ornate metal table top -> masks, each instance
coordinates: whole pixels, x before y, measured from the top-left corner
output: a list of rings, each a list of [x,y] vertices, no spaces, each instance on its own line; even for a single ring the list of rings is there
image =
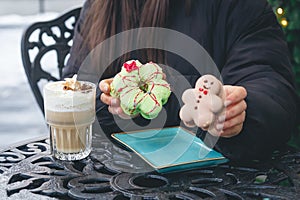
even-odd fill
[[[163,174],[152,171],[144,173],[139,173],[139,169],[147,167],[144,161],[107,141],[99,138],[94,138],[94,149],[89,157],[80,161],[73,162],[61,161],[55,159],[50,155],[49,138],[40,138],[33,141],[0,151],[0,199],[107,199],[112,199],[116,200],[129,199],[133,200],[156,199],[184,200],[199,199],[300,199],[300,152],[287,152],[283,154],[277,153],[270,161],[262,163],[254,163],[242,166],[231,163],[224,164],[217,166],[204,168],[182,172]]]

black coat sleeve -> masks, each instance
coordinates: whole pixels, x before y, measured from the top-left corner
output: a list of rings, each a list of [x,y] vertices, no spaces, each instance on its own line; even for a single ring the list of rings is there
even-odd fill
[[[245,87],[248,93],[246,100],[247,105],[246,116],[242,132],[237,136],[228,139],[222,138],[218,141],[217,148],[227,156],[234,159],[258,159],[266,157],[273,150],[284,144],[289,138],[296,124],[297,98],[294,82],[294,78],[290,64],[288,48],[284,39],[284,35],[270,6],[262,1],[253,1],[247,5],[247,1],[242,1],[243,5],[236,5],[236,11],[232,10],[231,15],[228,19],[229,26],[234,27],[228,31],[228,41],[232,43],[228,47],[226,55],[226,62],[221,72],[224,83],[232,85],[239,85]],[[247,8],[251,12],[246,12]]]

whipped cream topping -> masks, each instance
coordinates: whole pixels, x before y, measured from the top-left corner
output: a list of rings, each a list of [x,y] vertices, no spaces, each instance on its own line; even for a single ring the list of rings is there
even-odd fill
[[[76,74],[71,78],[65,78],[65,83],[63,85],[63,89],[66,90],[72,90],[74,91],[79,90],[81,89],[81,85],[77,80],[77,74]]]
[[[62,81],[52,82],[46,85],[44,91],[44,97],[45,108],[49,110],[63,112],[88,110],[93,109],[93,111],[95,107],[94,103],[95,99],[95,85],[91,83],[84,81],[77,81],[77,76],[74,75],[72,78],[68,78],[66,81]]]

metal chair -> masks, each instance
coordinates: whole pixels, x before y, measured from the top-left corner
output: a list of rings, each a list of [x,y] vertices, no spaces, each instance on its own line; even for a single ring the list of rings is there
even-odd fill
[[[38,22],[31,25],[26,29],[22,37],[21,44],[21,51],[23,66],[31,88],[34,94],[36,100],[42,112],[44,113],[44,107],[43,98],[39,84],[40,80],[53,81],[62,80],[62,71],[65,66],[72,43],[74,32],[75,25],[79,17],[80,12],[81,8],[76,8],[66,13],[55,19],[50,21]],[[41,63],[42,59],[50,52],[54,52],[57,58],[56,62],[54,59],[52,64],[55,64],[56,72],[58,71],[58,77],[55,77],[53,72]]]

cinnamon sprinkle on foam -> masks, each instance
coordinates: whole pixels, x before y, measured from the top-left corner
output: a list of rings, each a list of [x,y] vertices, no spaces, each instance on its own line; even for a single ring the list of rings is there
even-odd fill
[[[63,84],[63,90],[69,90],[76,91],[81,90],[81,86],[80,82],[77,81],[77,74],[76,74],[71,78],[65,78],[65,82]]]

